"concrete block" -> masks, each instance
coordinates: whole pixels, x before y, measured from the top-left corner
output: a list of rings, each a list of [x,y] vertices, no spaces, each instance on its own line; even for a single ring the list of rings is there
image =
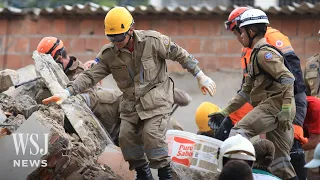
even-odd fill
[[[25,82],[29,81],[38,77],[36,70],[34,65],[29,65],[27,66],[26,66],[17,70],[17,71],[19,78],[19,82],[18,82],[19,84]]]

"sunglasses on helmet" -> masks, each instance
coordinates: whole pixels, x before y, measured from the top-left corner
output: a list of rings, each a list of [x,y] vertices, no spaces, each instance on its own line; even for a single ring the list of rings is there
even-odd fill
[[[60,49],[56,51],[56,52],[53,58],[55,61],[60,60],[62,58],[67,58],[67,53],[65,49],[64,48],[64,47]]]
[[[121,42],[125,40],[123,39],[125,39],[127,34],[128,34],[129,31],[127,31],[127,32],[119,34],[111,35],[106,35],[106,36],[110,42]]]
[[[237,22],[237,20],[241,19],[238,17],[230,21],[225,21],[225,26],[226,30],[232,30],[231,27],[231,25]]]

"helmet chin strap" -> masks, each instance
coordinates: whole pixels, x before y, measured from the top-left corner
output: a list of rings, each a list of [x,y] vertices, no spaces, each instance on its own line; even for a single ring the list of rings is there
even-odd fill
[[[133,38],[133,34],[128,34],[130,37],[128,41],[124,47],[128,47],[129,41],[130,43],[131,38]]]
[[[255,37],[257,37],[257,33],[254,33],[256,34],[252,37],[250,37],[249,31],[247,27],[245,27],[246,32],[248,37],[249,37],[249,43],[248,47],[251,48],[252,48],[252,44]]]

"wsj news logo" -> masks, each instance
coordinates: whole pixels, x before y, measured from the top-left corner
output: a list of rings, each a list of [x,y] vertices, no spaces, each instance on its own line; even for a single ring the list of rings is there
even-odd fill
[[[44,145],[44,147],[40,147],[39,144],[39,135],[35,133],[13,133],[13,138],[16,154],[21,156],[22,155],[26,157],[26,159],[14,160],[13,161],[13,167],[37,167],[41,166],[42,167],[46,167],[47,165],[47,160],[37,160],[27,159],[33,156],[40,155],[46,155],[48,152],[48,144],[49,134],[45,133],[40,135],[45,137],[44,138],[44,143],[40,143]],[[31,147],[29,144],[29,148],[27,148],[28,143],[31,143]]]

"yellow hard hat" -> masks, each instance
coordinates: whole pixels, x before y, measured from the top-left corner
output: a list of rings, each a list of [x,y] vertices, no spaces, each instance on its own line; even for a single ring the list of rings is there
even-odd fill
[[[208,131],[212,129],[208,126],[209,117],[207,116],[212,113],[220,111],[220,108],[216,105],[212,103],[208,102],[202,102],[204,103],[200,104],[196,111],[195,117],[196,123],[198,127],[199,131],[203,132],[207,132]]]
[[[129,11],[126,8],[122,7],[115,7],[112,9],[106,14],[104,22],[105,28],[105,35],[109,35],[118,34],[124,33],[128,31],[134,22],[133,18]]]

